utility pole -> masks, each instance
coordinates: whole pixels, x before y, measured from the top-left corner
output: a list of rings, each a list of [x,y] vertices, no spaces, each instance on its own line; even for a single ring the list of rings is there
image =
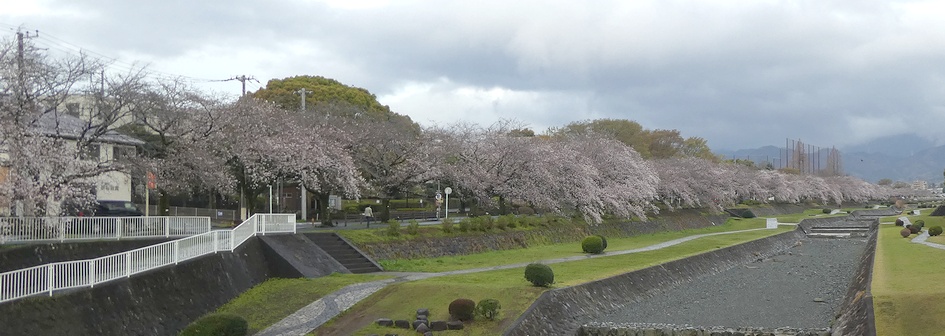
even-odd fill
[[[239,189],[240,216],[241,220],[245,221],[248,217],[248,212],[246,206],[245,184],[245,180],[244,183],[240,185]],[[240,75],[221,81],[228,81],[235,80],[240,81],[242,85],[241,98],[246,95],[246,81],[256,81],[258,84],[258,80],[251,76]],[[244,180],[245,178],[245,172],[244,175]]]
[[[308,205],[307,198],[307,190],[301,180],[299,181],[300,199],[300,207],[302,218],[303,220],[307,221],[308,217],[307,216]],[[296,91],[301,97],[301,101],[300,108],[303,113],[306,109],[306,95],[311,91],[307,91],[304,87]]]
[[[26,103],[29,98],[29,91],[26,84],[25,67],[25,44],[24,39],[30,38],[34,38],[38,36],[38,30],[32,35],[28,32],[25,33],[17,29],[16,35],[17,43],[17,52],[16,56],[17,68],[17,85],[20,87],[15,91],[19,97],[18,98],[18,103],[21,107],[25,108]]]
[[[301,102],[300,107],[301,111],[305,111],[306,109],[306,97],[307,93],[312,93],[312,91],[307,91],[307,89],[305,88],[301,88],[294,93],[298,93],[301,97]]]
[[[242,85],[241,97],[246,95],[246,82],[249,81],[254,81],[258,83],[257,79],[251,76],[241,75],[238,76],[235,76],[229,79],[224,80],[224,81],[228,81],[235,80],[240,81]]]

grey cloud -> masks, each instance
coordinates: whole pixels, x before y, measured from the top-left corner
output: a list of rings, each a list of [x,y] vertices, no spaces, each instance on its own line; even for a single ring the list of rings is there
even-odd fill
[[[517,118],[534,125],[562,125],[575,120],[602,117],[634,119],[649,128],[676,128],[686,136],[702,136],[714,147],[729,148],[777,144],[789,136],[825,146],[905,131],[884,125],[914,124],[917,132],[929,133],[935,125],[945,123],[943,95],[945,46],[936,46],[942,33],[918,30],[904,19],[898,1],[806,1],[747,2],[603,1],[587,3],[568,1],[393,1],[389,6],[363,10],[339,10],[317,3],[282,1],[204,1],[137,2],[119,1],[80,1],[67,4],[98,13],[95,20],[42,21],[35,26],[63,24],[80,42],[106,50],[131,50],[168,58],[210,44],[233,48],[283,49],[287,45],[305,46],[318,54],[317,65],[311,54],[288,56],[285,62],[268,64],[287,76],[321,70],[343,77],[336,78],[386,96],[406,82],[433,82],[446,77],[453,85],[486,88],[496,87],[539,93],[538,97],[558,99],[536,103],[534,109],[498,104],[502,113],[515,113],[509,108],[522,108]],[[858,124],[881,125],[870,129],[851,129]]]

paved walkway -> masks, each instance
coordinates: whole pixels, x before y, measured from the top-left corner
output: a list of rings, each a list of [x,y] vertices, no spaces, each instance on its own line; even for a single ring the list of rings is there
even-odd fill
[[[945,249],[945,245],[940,244],[936,243],[927,242],[926,240],[930,237],[927,230],[923,230],[921,234],[911,240],[912,243],[916,243],[921,244],[935,248],[941,249]]]
[[[473,273],[514,268],[522,268],[534,262],[549,264],[627,254],[637,253],[661,249],[704,237],[762,230],[769,230],[762,228],[693,235],[636,249],[607,252],[595,255],[585,255],[534,261],[530,262],[479,268],[432,273],[388,272],[379,272],[373,274],[381,274],[394,275],[395,278],[351,285],[327,295],[304,307],[277,323],[256,334],[258,336],[304,335],[315,329],[372,294],[392,283],[418,280],[449,275]]]

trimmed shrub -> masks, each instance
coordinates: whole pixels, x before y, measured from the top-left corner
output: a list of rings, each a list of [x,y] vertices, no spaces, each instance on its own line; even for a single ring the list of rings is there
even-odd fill
[[[601,238],[602,242],[602,246],[605,251],[608,246],[608,244],[606,238],[602,235],[596,235]]]
[[[913,225],[913,226],[917,226],[921,229],[922,228],[924,228],[925,222],[926,221],[919,219],[921,220],[916,220]]]
[[[554,283],[554,275],[552,269],[546,265],[538,263],[533,263],[526,266],[525,271],[525,278],[535,286],[547,287]]]
[[[238,316],[230,314],[211,314],[203,317],[192,323],[180,332],[179,336],[243,336],[247,335],[248,329],[248,324],[246,320]]]
[[[399,236],[400,234],[400,224],[397,220],[391,219],[386,222],[388,226],[386,230],[386,234],[389,236]]]
[[[921,228],[917,225],[913,225],[915,224],[908,226],[907,229],[910,230],[911,234],[917,234],[921,232]]]
[[[409,220],[408,223],[407,230],[408,234],[413,235],[418,235],[420,226],[418,221],[416,220]]]
[[[518,208],[518,214],[523,215],[529,216],[530,215],[534,215],[535,213],[534,209],[530,207],[524,206]]]
[[[582,248],[583,252],[588,253],[598,254],[602,253],[604,249],[602,240],[600,236],[587,236],[582,242]]]
[[[902,220],[900,219],[896,219],[895,224],[897,226],[903,226],[904,224]]]
[[[495,299],[484,299],[479,302],[476,306],[475,310],[476,316],[484,318],[490,320],[495,320],[498,315],[501,306],[499,301]]]
[[[443,232],[448,234],[453,232],[454,227],[454,223],[453,219],[447,218],[446,218],[442,220],[441,225],[441,229]]]
[[[460,298],[455,300],[450,303],[448,308],[451,319],[455,320],[464,321],[471,321],[474,319],[474,315],[476,306],[475,302],[469,299],[464,298]]]
[[[824,208],[823,210],[822,208],[822,212],[823,214],[827,214],[831,213],[832,210],[828,208]]]
[[[901,231],[900,229],[900,233],[903,238],[908,238],[912,233],[912,231],[908,228],[903,228]]]
[[[930,236],[938,236],[942,234],[943,233],[943,229],[942,226],[940,226],[936,225],[929,228],[928,232]]]

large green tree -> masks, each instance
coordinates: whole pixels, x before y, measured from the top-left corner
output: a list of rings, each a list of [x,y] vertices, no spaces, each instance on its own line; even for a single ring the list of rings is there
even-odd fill
[[[322,120],[323,124],[332,126],[323,129],[326,137],[335,139],[354,157],[357,167],[364,179],[363,194],[383,199],[385,203],[379,214],[383,220],[389,217],[387,206],[389,199],[409,187],[424,182],[430,160],[425,158],[421,128],[408,117],[392,112],[388,107],[378,102],[376,96],[365,89],[346,85],[336,80],[318,76],[296,76],[287,78],[270,80],[265,87],[253,93],[254,97],[265,100],[291,111],[301,110],[301,90],[305,90],[305,108],[303,114]],[[329,188],[323,188],[314,194],[323,223],[331,223],[327,206],[329,195],[339,193]]]
[[[554,135],[562,135],[569,134],[576,135],[597,134],[606,136],[621,142],[631,147],[645,158],[650,159],[661,159],[675,157],[696,157],[710,159],[715,159],[704,139],[696,137],[683,138],[677,130],[646,130],[638,123],[630,120],[620,119],[597,119],[574,122],[560,128],[554,128],[548,131]]]
[[[355,107],[372,118],[389,117],[393,115],[388,106],[383,105],[378,102],[376,96],[365,89],[346,85],[336,80],[319,76],[310,76],[304,75],[270,80],[265,87],[253,93],[256,98],[272,102],[288,110],[297,110],[301,108],[300,89],[306,89],[306,108],[310,109],[323,103],[342,103]]]

